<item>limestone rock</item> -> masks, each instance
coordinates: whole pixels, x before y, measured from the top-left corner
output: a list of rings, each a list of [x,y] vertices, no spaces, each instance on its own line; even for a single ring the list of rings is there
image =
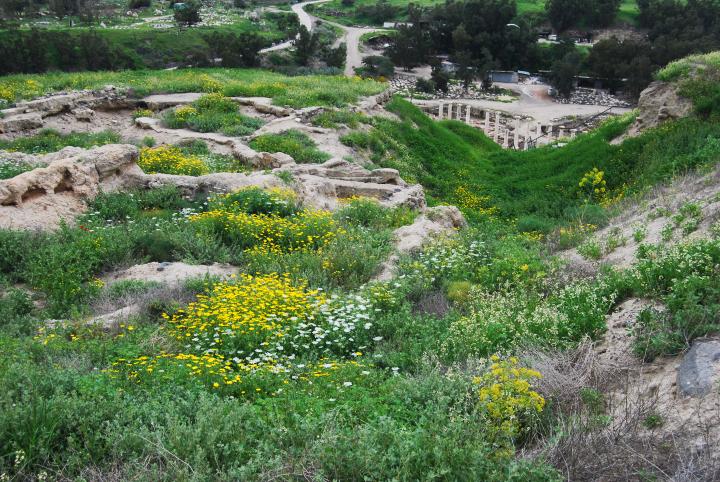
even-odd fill
[[[97,316],[87,321],[85,324],[99,326],[106,330],[113,328],[133,317],[139,315],[142,310],[140,305],[136,304],[121,308],[112,312]]]
[[[136,126],[143,129],[153,129],[153,128],[157,123],[155,119],[148,117],[139,117],[134,120]]]
[[[693,105],[691,100],[679,95],[677,86],[668,82],[655,81],[650,84],[640,95],[638,106],[638,115],[635,121],[628,131],[627,137],[633,137],[638,135],[643,131],[650,128],[655,127],[667,120],[676,119],[688,116],[693,111]]]
[[[411,225],[401,227],[395,230],[394,234],[396,241],[396,246],[398,252],[405,253],[414,252],[424,245],[430,238],[442,234],[447,234],[451,233],[456,229],[467,225],[464,217],[457,207],[453,206],[436,206],[438,207],[427,208],[425,212],[418,217]]]
[[[83,122],[89,122],[93,120],[95,113],[96,112],[89,108],[77,108],[72,110],[72,114],[75,116],[76,120]]]
[[[94,197],[102,189],[111,190],[118,185],[118,180],[125,177],[134,170],[140,171],[136,164],[137,156],[137,147],[130,145],[108,145],[89,150],[74,148],[66,148],[59,152],[44,156],[28,156],[28,160],[37,165],[47,163],[47,167],[42,167],[22,173],[10,179],[0,181],[0,227],[16,229],[55,229],[63,219],[70,222],[87,208],[82,200]]]
[[[147,96],[141,101],[146,105],[148,109],[155,111],[162,110],[180,105],[186,105],[194,102],[205,94],[199,93],[179,93],[177,94],[160,94]]]
[[[18,114],[0,119],[0,133],[19,132],[39,128],[43,126],[43,122],[41,114],[37,112],[30,112],[28,113]]]
[[[695,397],[701,397],[709,393],[720,378],[720,341],[716,340],[696,340],[689,351],[685,354],[681,363],[678,369],[677,378],[677,385],[679,393],[684,396]]]

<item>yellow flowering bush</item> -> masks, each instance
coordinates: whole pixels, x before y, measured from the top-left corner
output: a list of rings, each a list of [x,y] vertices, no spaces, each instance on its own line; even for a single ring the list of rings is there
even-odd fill
[[[488,421],[487,430],[498,446],[508,449],[512,446],[512,441],[529,429],[529,423],[541,413],[545,405],[545,399],[537,392],[532,389],[533,381],[542,377],[538,371],[520,366],[518,358],[512,357],[505,360],[494,354],[491,358],[492,363],[488,371],[481,376],[475,378],[474,382],[478,387],[479,407]]]
[[[266,254],[276,254],[313,251],[319,250],[325,246],[343,231],[338,225],[329,211],[303,211],[294,216],[284,217],[274,214],[252,214],[222,210],[212,210],[189,217],[191,222],[220,233],[227,242],[239,247],[247,252]]]
[[[211,93],[221,92],[223,88],[223,83],[216,79],[206,74],[202,74],[199,78],[202,92],[213,92]]]
[[[294,324],[314,319],[317,310],[325,301],[325,297],[317,291],[308,290],[305,282],[294,284],[288,275],[273,274],[255,277],[243,273],[235,282],[217,283],[209,293],[198,296],[196,301],[171,316],[164,314],[168,322],[168,330],[176,339],[186,344],[186,348],[198,353],[222,354],[243,357],[254,354],[256,350],[277,344]]]
[[[15,101],[16,95],[15,91],[10,84],[0,85],[0,105],[3,103],[10,103]]]
[[[183,123],[187,123],[192,117],[196,116],[198,112],[195,108],[190,105],[187,105],[176,108],[174,112],[175,116],[175,119],[179,122]]]
[[[602,206],[607,207],[618,202],[624,198],[627,185],[623,185],[612,193],[607,188],[607,183],[604,172],[595,167],[590,171],[586,172],[583,177],[579,182],[580,190],[585,193],[589,200],[596,202]]]
[[[171,146],[164,145],[156,147],[149,147],[141,149],[138,164],[148,174],[160,173],[197,176],[207,174],[209,170],[208,166],[199,158],[183,154],[179,148]]]
[[[476,194],[472,192],[464,186],[460,186],[456,188],[454,193],[457,200],[457,204],[461,209],[472,210],[477,212],[482,215],[491,216],[498,214],[498,208],[493,206],[489,206],[490,196]]]

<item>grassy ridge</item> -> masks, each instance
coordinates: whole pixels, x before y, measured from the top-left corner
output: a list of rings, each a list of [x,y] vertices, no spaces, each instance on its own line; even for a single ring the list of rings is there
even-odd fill
[[[124,71],[116,72],[51,73],[40,75],[13,75],[0,78],[0,98],[12,102],[16,100],[32,98],[49,93],[60,91],[100,88],[109,84],[132,89],[136,95],[141,96],[157,93],[203,92],[220,92],[228,96],[242,96],[271,97],[275,104],[295,107],[316,106],[340,106],[357,101],[359,97],[381,93],[387,86],[371,80],[333,76],[313,76],[291,77],[262,70],[246,69],[226,69],[209,68],[205,69]]]

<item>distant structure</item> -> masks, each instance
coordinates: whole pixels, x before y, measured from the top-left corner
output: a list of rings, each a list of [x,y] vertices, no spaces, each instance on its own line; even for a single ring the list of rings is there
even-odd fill
[[[492,70],[489,74],[490,78],[492,82],[509,83],[518,83],[519,77],[518,72],[512,71],[502,71]]]

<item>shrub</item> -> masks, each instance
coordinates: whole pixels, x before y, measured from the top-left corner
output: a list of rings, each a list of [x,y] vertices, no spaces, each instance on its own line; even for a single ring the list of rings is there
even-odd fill
[[[297,214],[301,212],[301,206],[294,191],[287,189],[278,189],[264,190],[258,187],[249,187],[229,194],[217,196],[209,200],[209,208],[212,210],[222,210],[235,213],[244,213],[252,215],[260,214],[275,215],[282,217],[286,217]]]
[[[493,354],[491,358],[492,363],[487,372],[480,376],[475,378],[474,382],[478,387],[479,408],[487,421],[488,437],[499,450],[512,451],[515,441],[529,432],[533,425],[537,424],[539,415],[545,406],[545,400],[540,394],[532,389],[533,380],[543,377],[539,372],[520,366],[518,358],[501,359]]]
[[[152,110],[148,109],[138,109],[134,111],[133,110],[132,116],[133,120],[143,117],[147,117],[150,118],[154,117],[154,113]]]
[[[182,175],[197,176],[207,174],[209,170],[206,164],[198,158],[184,155],[179,148],[166,145],[153,148],[148,147],[141,149],[138,165],[148,174],[160,173]]]
[[[171,128],[186,128],[200,132],[221,132],[230,136],[240,136],[252,133],[263,124],[262,120],[245,116],[240,113],[237,105],[233,100],[218,93],[212,93],[203,96],[191,105],[182,106],[167,112],[163,118],[164,124]]]
[[[390,208],[384,207],[375,198],[359,197],[353,197],[344,201],[344,206],[336,212],[336,217],[346,223],[350,224],[379,229],[384,228],[396,228],[410,223],[414,220],[415,214],[409,209],[404,207]]]
[[[189,217],[190,221],[199,229],[205,229],[220,236],[227,245],[253,253],[272,253],[276,254],[319,250],[326,245],[341,231],[328,211],[305,211],[291,217],[282,217],[272,214],[250,214],[220,210],[212,210]]]

